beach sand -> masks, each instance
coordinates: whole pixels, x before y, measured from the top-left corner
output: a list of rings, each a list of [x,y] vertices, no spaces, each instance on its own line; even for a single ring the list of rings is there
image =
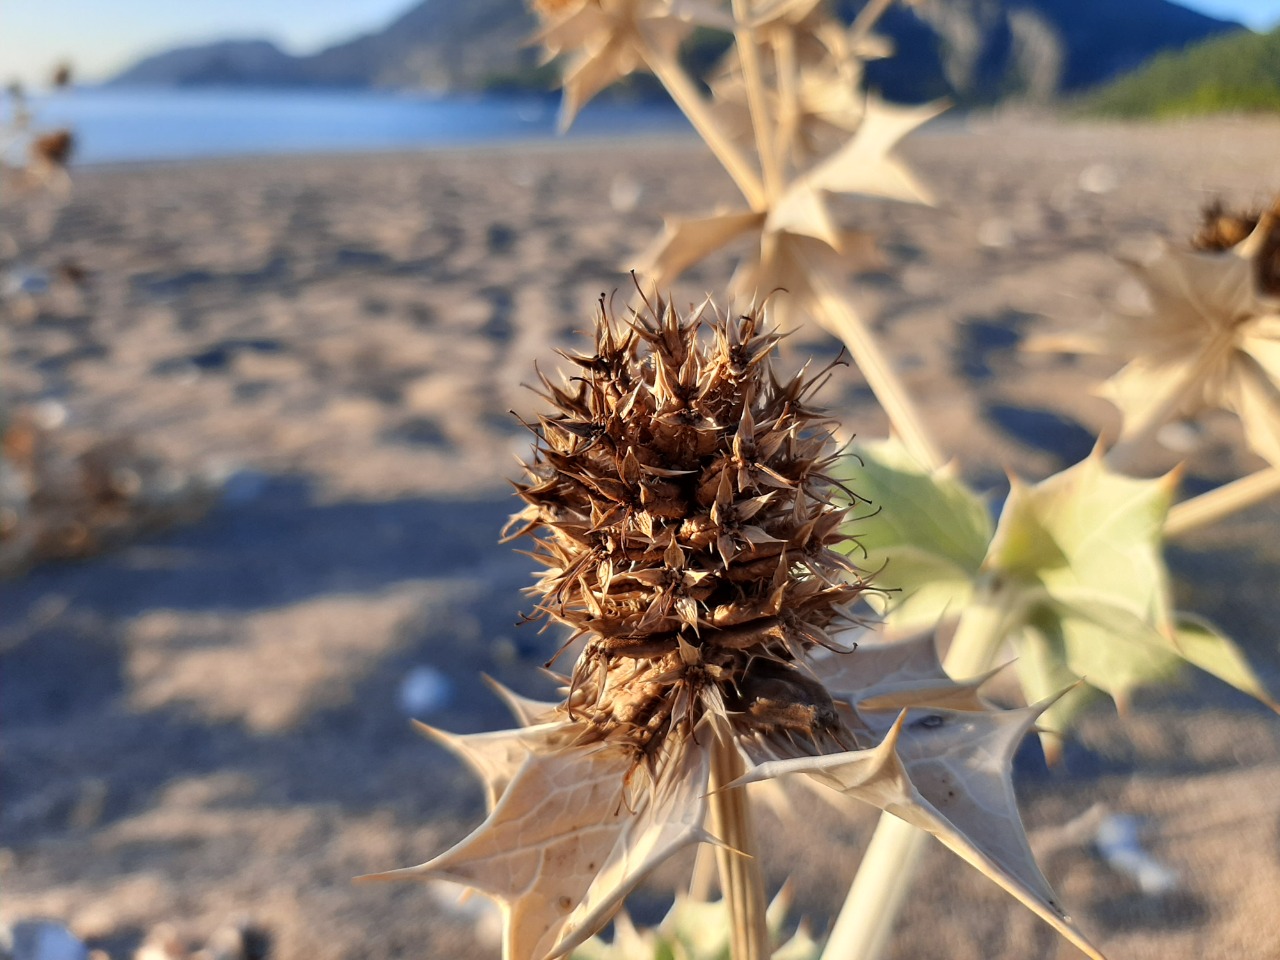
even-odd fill
[[[457,761],[410,730],[407,713],[456,732],[505,726],[504,710],[479,680],[482,671],[531,696],[550,692],[536,668],[556,649],[556,634],[517,624],[532,565],[497,541],[527,433],[513,413],[532,414],[534,363],[554,369],[557,349],[582,349],[598,296],[631,297],[626,268],[659,230],[663,213],[693,214],[737,203],[731,184],[694,140],[615,145],[575,143],[390,155],[285,158],[82,170],[68,206],[15,227],[34,260],[79,263],[90,278],[9,327],[2,371],[9,402],[65,412],[67,432],[131,435],[175,464],[225,482],[225,497],[202,521],[78,564],[48,565],[0,586],[0,912],[6,920],[52,916],[119,958],[162,921],[195,944],[235,921],[266,931],[275,959],[496,957],[491,915],[442,886],[352,886],[351,876],[429,859],[480,821],[481,790]],[[1089,126],[1011,117],[942,127],[911,139],[902,151],[940,199],[935,209],[866,200],[841,201],[842,222],[877,235],[884,264],[850,279],[850,296],[879,332],[941,443],[971,483],[1000,494],[1006,469],[1035,480],[1082,458],[1117,417],[1091,390],[1115,363],[1018,352],[1028,335],[1090,327],[1132,289],[1113,253],[1157,236],[1186,237],[1209,199],[1258,204],[1280,187],[1280,121],[1222,120],[1163,126]],[[1116,960],[1280,957],[1280,717],[1202,676],[1183,688],[1140,696],[1123,720],[1105,703],[1087,715],[1061,769],[1048,772],[1031,749],[1018,762],[1024,817],[1046,873],[1082,927]],[[1078,955],[996,887],[936,846],[901,922],[890,955],[905,960],[1024,960]],[[1170,551],[1180,605],[1218,621],[1277,678],[1277,504],[1263,505],[1181,541]],[[766,814],[765,870],[773,886],[792,876],[798,913],[823,928],[838,907],[875,818],[870,809],[831,810],[806,800],[803,819]],[[1196,492],[1259,467],[1229,416],[1178,432],[1142,466],[1154,473],[1187,459],[1186,488]],[[1141,818],[1144,849],[1179,878],[1168,893],[1148,894],[1094,851],[1094,827],[1107,812]],[[887,425],[855,369],[839,367],[821,397],[860,438],[881,437]],[[688,303],[725,285],[734,259],[721,253],[690,271],[673,294]],[[652,923],[688,858],[664,868],[633,898],[638,916]],[[812,326],[788,340],[788,362],[835,357],[835,342]]]

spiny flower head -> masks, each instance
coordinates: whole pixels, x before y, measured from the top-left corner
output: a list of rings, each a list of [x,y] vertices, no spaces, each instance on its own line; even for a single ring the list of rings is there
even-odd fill
[[[844,542],[844,509],[829,496],[836,484],[824,474],[833,453],[828,420],[806,404],[817,378],[778,378],[770,362],[780,335],[766,331],[759,312],[706,321],[701,311],[685,319],[661,300],[621,322],[610,319],[602,301],[593,354],[567,357],[578,371],[558,384],[542,377],[554,413],[538,417],[536,450],[517,491],[528,506],[511,520],[516,536],[533,536],[544,571],[535,589],[538,613],[568,626],[585,645],[575,666],[565,711],[585,723],[584,738],[622,743],[650,759],[673,728],[692,730],[707,709],[725,710],[742,733],[765,737],[780,734],[840,746],[830,695],[796,665],[814,645],[835,646],[828,630],[847,618],[846,609],[864,588],[847,559],[831,548]]]

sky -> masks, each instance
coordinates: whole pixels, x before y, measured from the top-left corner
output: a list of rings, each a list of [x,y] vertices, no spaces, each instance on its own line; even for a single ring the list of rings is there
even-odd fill
[[[361,32],[376,30],[414,4],[417,0],[0,0],[0,84],[14,77],[37,84],[61,61],[71,61],[81,78],[90,81],[106,77],[143,55],[180,45],[230,38],[269,38],[292,53],[308,53]],[[1280,22],[1280,0],[1180,0],[1184,5],[1265,31]],[[467,0],[435,0],[439,2],[463,2]]]

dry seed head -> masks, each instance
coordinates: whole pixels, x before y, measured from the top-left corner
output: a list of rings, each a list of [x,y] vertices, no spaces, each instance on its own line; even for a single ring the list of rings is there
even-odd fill
[[[1273,296],[1280,296],[1280,196],[1268,208],[1247,212],[1229,211],[1219,199],[1204,207],[1201,226],[1193,236],[1192,245],[1194,249],[1212,252],[1226,251],[1242,242],[1265,220],[1268,226],[1267,233],[1257,257],[1257,281],[1262,291]]]
[[[45,166],[61,168],[67,165],[75,146],[75,138],[71,131],[63,129],[41,135],[32,141],[30,151],[32,161]]]
[[[835,485],[825,474],[833,453],[829,420],[806,404],[818,377],[777,378],[770,361],[780,335],[765,330],[761,313],[705,321],[701,310],[684,319],[661,299],[622,322],[612,319],[601,300],[593,355],[567,357],[578,369],[558,384],[543,376],[544,395],[555,409],[533,426],[538,441],[518,493],[528,506],[511,519],[512,536],[531,535],[537,542],[532,554],[545,568],[535,589],[538,613],[571,627],[575,638],[586,638],[562,709],[584,723],[585,739],[624,742],[650,758],[672,730],[691,731],[706,710],[723,711],[742,734],[802,738],[837,747],[840,729],[830,697],[801,663],[814,644],[834,645],[827,630],[848,619],[847,608],[865,587],[846,557],[832,548],[845,540],[845,508],[832,498]]]

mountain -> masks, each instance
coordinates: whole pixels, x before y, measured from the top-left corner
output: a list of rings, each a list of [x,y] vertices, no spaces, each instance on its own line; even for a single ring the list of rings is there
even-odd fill
[[[269,40],[229,40],[202,45],[182,47],[144,58],[111,80],[111,85],[144,86],[231,86],[249,83],[265,86],[294,85],[305,81],[299,71],[298,59],[284,52]]]
[[[917,100],[946,94],[963,103],[993,102],[1011,96],[1044,99],[1104,82],[1154,56],[1240,27],[1236,24],[1196,13],[1166,0],[915,0],[910,7],[894,6],[882,21],[882,31],[894,40],[899,54],[869,67],[869,82],[894,99]],[[264,41],[223,43],[172,51],[145,58],[110,81],[114,85],[302,85],[343,87],[392,87],[452,91],[485,89],[497,85],[545,86],[546,72],[536,69],[537,51],[524,44],[535,25],[522,0],[423,0],[384,28],[308,56],[290,57]],[[707,68],[726,40],[703,36],[692,55],[694,69]],[[849,20],[862,5],[861,0],[836,0],[837,11]]]
[[[1096,92],[1084,105],[1086,112],[1101,115],[1128,117],[1169,117],[1220,111],[1280,111],[1280,27],[1265,35],[1241,32],[1193,46],[1179,53],[1168,53],[1157,57],[1144,66]]]

